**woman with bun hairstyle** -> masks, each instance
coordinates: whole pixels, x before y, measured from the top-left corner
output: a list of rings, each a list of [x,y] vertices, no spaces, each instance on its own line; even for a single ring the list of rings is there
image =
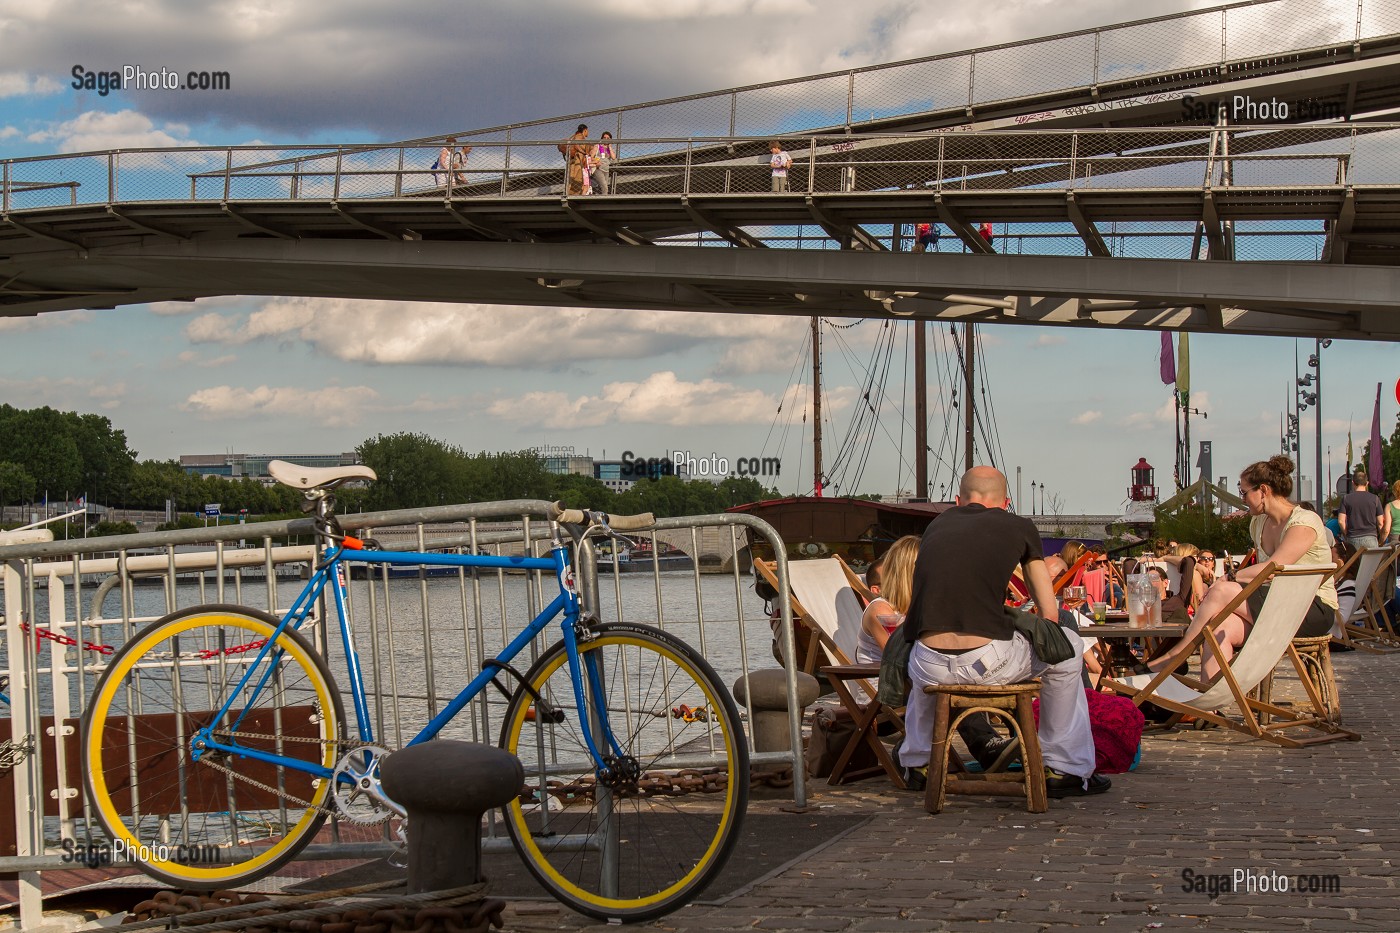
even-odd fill
[[[1257,552],[1257,563],[1237,571],[1235,581],[1219,579],[1209,588],[1180,644],[1185,645],[1268,564],[1333,565],[1333,560],[1320,516],[1291,502],[1293,463],[1289,457],[1280,455],[1250,465],[1239,476],[1239,492],[1250,513],[1250,534]],[[1267,594],[1267,584],[1255,591],[1216,631],[1224,659],[1228,662],[1246,639]],[[1329,633],[1337,610],[1337,592],[1330,576],[1322,583],[1296,635],[1300,637],[1317,637]],[[1154,672],[1174,667],[1182,660],[1180,647],[1148,663]],[[1203,678],[1211,681],[1221,670],[1213,651],[1204,651]]]

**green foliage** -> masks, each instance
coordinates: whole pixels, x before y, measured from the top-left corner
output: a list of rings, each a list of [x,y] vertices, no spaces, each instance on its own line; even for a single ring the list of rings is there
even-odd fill
[[[138,533],[139,529],[134,523],[127,521],[112,522],[108,521],[101,521],[90,528],[89,534],[96,537],[130,534]]]
[[[1209,548],[1219,553],[1225,551],[1235,555],[1243,554],[1253,546],[1248,533],[1248,515],[1240,514],[1222,519],[1197,507],[1183,509],[1173,515],[1158,511],[1153,533],[1154,537],[1194,544],[1202,548]]]
[[[2,461],[0,465],[0,506],[10,503],[25,503],[33,501],[37,488],[35,478],[21,465],[12,461]]]
[[[683,481],[673,476],[643,482],[619,496],[593,477],[551,474],[534,451],[466,453],[462,448],[422,434],[402,432],[369,438],[356,449],[362,461],[376,471],[379,480],[363,488],[345,488],[336,493],[342,513],[515,499],[563,500],[569,507],[597,509],[618,513],[651,512],[662,517],[720,512],[730,507],[779,495],[752,478],[730,478],[716,484],[705,480]],[[58,411],[47,407],[25,410],[0,403],[0,436],[7,443],[0,467],[0,505],[33,503],[45,491],[52,501],[86,495],[91,503],[161,511],[169,499],[181,513],[200,511],[206,503],[220,503],[226,523],[237,520],[239,509],[246,509],[251,519],[278,514],[299,515],[300,494],[286,487],[251,480],[189,474],[175,460],[137,460],[123,432],[102,415]],[[184,514],[170,527],[204,527],[203,517]]]

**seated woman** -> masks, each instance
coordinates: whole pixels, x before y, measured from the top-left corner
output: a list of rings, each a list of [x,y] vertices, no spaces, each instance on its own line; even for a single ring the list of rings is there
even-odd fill
[[[1188,624],[1190,620],[1186,605],[1180,594],[1172,594],[1169,590],[1169,583],[1167,575],[1163,569],[1154,566],[1148,568],[1148,573],[1153,579],[1153,583],[1157,590],[1161,606],[1161,616],[1164,624]]]
[[[1088,549],[1081,541],[1068,541],[1057,554],[1049,556],[1045,560],[1046,568],[1052,582],[1057,583],[1062,575],[1077,562]]]
[[[1209,588],[1181,644],[1148,665],[1154,672],[1176,667],[1183,659],[1184,646],[1270,562],[1277,564],[1331,565],[1332,561],[1320,516],[1291,502],[1293,463],[1289,457],[1281,455],[1250,465],[1240,474],[1239,489],[1251,515],[1250,532],[1259,558],[1254,565],[1238,570],[1235,581],[1219,579]],[[1215,632],[1226,663],[1246,639],[1268,592],[1265,584],[1235,610]],[[1304,637],[1327,635],[1337,613],[1337,591],[1330,577],[1322,583],[1296,635]],[[1202,677],[1209,681],[1219,674],[1221,664],[1208,648],[1204,653]]]
[[[1207,576],[1200,550],[1196,545],[1188,543],[1177,543],[1170,547],[1167,554],[1158,559],[1178,569],[1181,581],[1177,594],[1189,611],[1194,613],[1199,606],[1213,576],[1213,556],[1211,573]]]
[[[879,663],[891,632],[901,624],[910,598],[914,563],[917,557],[919,537],[910,535],[900,539],[878,560],[866,572],[866,585],[877,598],[867,605],[862,617],[861,631],[858,636],[855,662],[860,663]]]

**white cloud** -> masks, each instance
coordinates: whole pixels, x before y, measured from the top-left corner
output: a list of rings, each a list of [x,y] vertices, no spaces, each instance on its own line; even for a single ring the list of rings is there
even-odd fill
[[[1067,337],[1062,334],[1054,333],[1041,333],[1035,340],[1033,346],[1042,347],[1060,345],[1067,342]]]
[[[31,95],[46,95],[56,93],[62,89],[62,85],[48,76],[41,76],[33,78],[22,72],[0,72],[0,98]]]
[[[1099,421],[1103,415],[1102,411],[1090,410],[1081,413],[1072,418],[1071,422],[1076,425],[1087,425]]]
[[[0,127],[0,140],[6,140],[19,135],[21,131],[17,128],[11,125]]]
[[[596,0],[591,8],[603,17],[631,20],[670,20],[743,16],[766,17],[805,15],[813,12],[813,4],[808,0],[667,0],[661,4],[653,0]]]
[[[799,335],[804,324],[789,319],[740,314],[517,307],[340,299],[293,298],[272,300],[247,316],[208,313],[193,319],[184,330],[190,342],[241,345],[260,340],[301,340],[337,360],[386,364],[430,364],[439,363],[537,367],[585,361],[648,358],[714,342],[733,344],[720,363],[722,373],[756,372],[765,362],[771,366],[772,340]]]
[[[236,354],[227,354],[215,357],[206,358],[195,351],[182,351],[176,358],[177,362],[187,365],[196,365],[203,369],[215,368],[235,362],[239,359]]]
[[[662,425],[674,427],[738,424],[762,424],[772,421],[780,405],[790,411],[811,393],[807,385],[792,385],[782,396],[708,379],[697,382],[682,381],[672,371],[655,372],[640,382],[616,382],[605,385],[598,395],[571,397],[565,392],[532,392],[519,397],[496,400],[487,409],[491,415],[517,423],[557,429],[592,427],[621,423]],[[838,410],[849,406],[855,391],[843,388],[828,395],[827,406]]]
[[[65,327],[90,322],[93,318],[93,312],[86,310],[74,310],[76,311],[48,312],[33,316],[0,316],[0,333],[6,332],[15,333],[30,332],[59,327]]]
[[[179,408],[208,420],[224,420],[286,416],[297,417],[329,427],[348,427],[358,423],[366,407],[379,399],[379,393],[368,386],[332,387],[316,390],[288,386],[274,387],[263,385],[253,389],[223,385],[196,391]]]
[[[30,133],[26,138],[29,142],[39,144],[55,144],[59,152],[79,152],[126,148],[161,148],[200,145],[189,137],[189,127],[179,123],[167,123],[160,127],[150,118],[134,110],[123,110],[114,113],[88,111],[71,120],[52,124],[48,128]]]
[[[246,296],[232,295],[203,297],[190,301],[170,301],[149,303],[146,307],[153,313],[160,316],[179,316],[191,314],[197,311],[209,312],[221,308],[246,308],[251,302]]]
[[[1135,429],[1154,430],[1166,425],[1175,425],[1177,414],[1174,400],[1169,398],[1154,410],[1147,412],[1138,412],[1130,414],[1120,422],[1125,427]],[[1208,391],[1190,393],[1190,406],[1206,414],[1210,414],[1210,399]]]
[[[128,387],[125,382],[103,382],[92,386],[88,393],[89,398],[98,403],[103,409],[114,409],[120,407],[128,391]]]

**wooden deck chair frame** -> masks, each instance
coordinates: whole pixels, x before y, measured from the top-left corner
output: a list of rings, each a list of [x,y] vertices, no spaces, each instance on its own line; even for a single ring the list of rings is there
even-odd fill
[[[904,707],[889,707],[875,699],[878,683],[870,678],[868,666],[856,665],[839,646],[813,609],[803,605],[797,593],[799,584],[793,580],[793,568],[805,562],[793,561],[788,564],[792,614],[810,633],[807,653],[801,669],[815,676],[819,670],[831,685],[842,705],[851,713],[856,730],[837,759],[828,778],[828,784],[839,785],[884,772],[896,786],[902,789],[906,787],[901,771],[879,734],[879,727],[886,723],[901,736],[904,731]],[[849,586],[867,604],[872,595],[863,582],[839,556],[822,560],[836,562]],[[866,744],[875,754],[877,766],[853,771],[848,766],[860,744]],[[776,588],[775,563],[761,560],[754,563],[759,573]],[[859,695],[850,689],[851,682],[859,687]]]
[[[1187,643],[1181,662],[1174,669],[1117,679],[1105,679],[1104,684],[1120,694],[1129,696],[1137,706],[1148,701],[1180,715],[1187,715],[1288,747],[1297,747],[1339,740],[1358,740],[1360,735],[1342,728],[1328,717],[1328,704],[1306,672],[1303,662],[1291,643],[1319,586],[1334,570],[1333,566],[1269,565]],[[1271,586],[1248,639],[1228,664],[1214,635],[1221,623],[1266,582]],[[1285,655],[1292,661],[1307,694],[1310,711],[1302,706],[1282,707],[1250,695]],[[1211,652],[1221,667],[1221,675],[1210,684],[1179,673],[1197,648]],[[1295,728],[1313,729],[1317,733],[1298,736],[1283,734]],[[1237,717],[1220,711],[1232,707]]]
[[[1389,579],[1389,570],[1400,558],[1400,547],[1393,546],[1362,549],[1354,552],[1347,562],[1338,568],[1335,578],[1339,579],[1355,564],[1357,568],[1356,581],[1356,601],[1349,618],[1342,620],[1343,638],[1333,640],[1352,648],[1372,653],[1392,653],[1400,650],[1400,638],[1394,632],[1395,619],[1391,617],[1386,607],[1385,581]]]
[[[1086,551],[1052,583],[1053,592],[1058,597],[1065,588],[1075,579],[1094,556],[1091,551]],[[1029,589],[1019,564],[1013,571],[1011,580],[1008,585],[1008,590],[1016,592],[1022,602],[1029,598]]]

